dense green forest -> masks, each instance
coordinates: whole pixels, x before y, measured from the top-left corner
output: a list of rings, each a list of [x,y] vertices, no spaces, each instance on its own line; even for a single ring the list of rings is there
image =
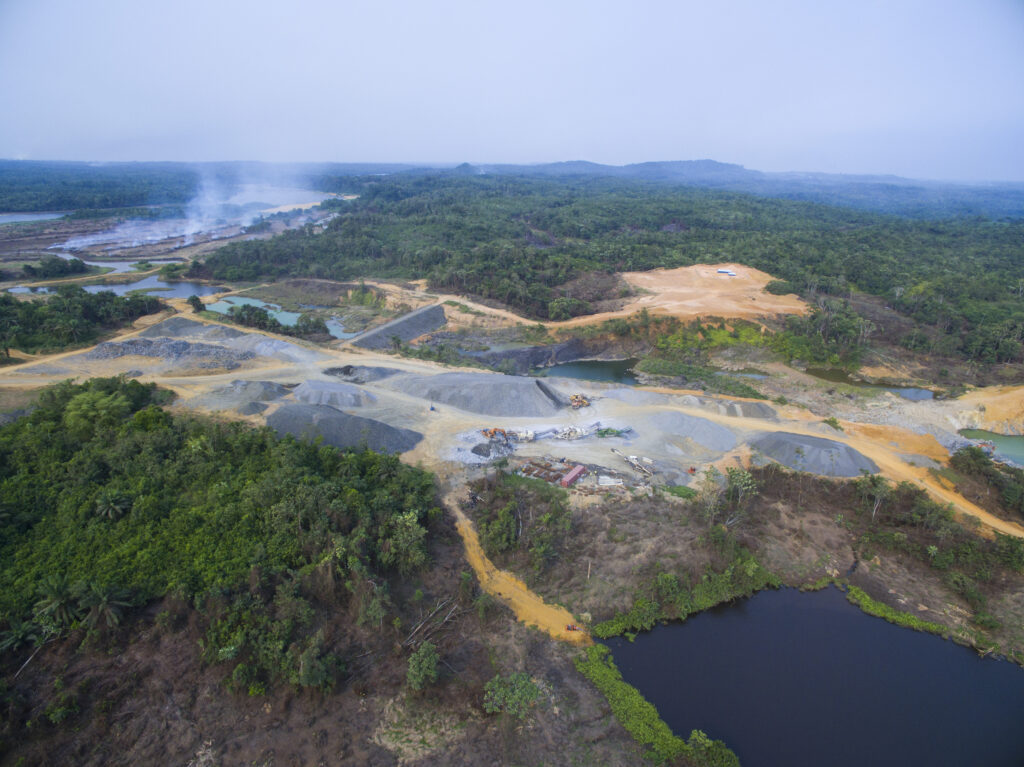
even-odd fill
[[[348,280],[359,276],[428,277],[432,286],[501,301],[532,317],[557,319],[590,312],[590,304],[571,295],[571,280],[589,272],[628,271],[730,261],[761,269],[780,278],[774,290],[794,290],[810,300],[840,299],[855,290],[881,297],[924,329],[903,339],[908,348],[948,354],[987,363],[1024,360],[1024,221],[951,220],[918,221],[813,204],[694,189],[602,179],[562,181],[512,177],[408,174],[380,179],[351,178],[337,185],[360,194],[322,233],[297,229],[272,239],[227,245],[190,269],[190,276],[229,280],[308,277]]]
[[[437,514],[432,476],[372,451],[350,452],[276,437],[271,430],[171,415],[159,406],[166,397],[152,385],[117,379],[95,379],[80,385],[65,382],[45,391],[32,415],[0,428],[0,618],[0,647],[14,648],[34,639],[79,629],[101,634],[117,626],[126,610],[169,594],[201,605],[210,621],[204,644],[207,661],[232,663],[232,683],[255,694],[277,681],[328,688],[341,663],[326,651],[313,621],[314,604],[348,605],[359,623],[379,624],[391,606],[387,577],[414,573],[427,563],[427,522]]]
[[[59,285],[54,295],[43,299],[21,300],[9,294],[0,293],[0,348],[7,357],[12,347],[28,352],[57,350],[71,344],[83,344],[97,339],[103,332],[123,327],[140,317],[161,310],[165,305],[155,296],[135,294],[121,297],[110,291],[103,291],[93,294],[76,285]]]
[[[46,254],[40,261],[38,265],[24,264],[22,270],[24,277],[32,279],[45,279],[84,274],[88,272],[89,268],[83,261],[77,258],[66,259]]]
[[[0,211],[56,211],[83,208],[119,208],[166,203],[185,203],[194,195],[198,185],[199,176],[192,167],[177,163],[110,163],[100,164],[60,162],[0,161]]]

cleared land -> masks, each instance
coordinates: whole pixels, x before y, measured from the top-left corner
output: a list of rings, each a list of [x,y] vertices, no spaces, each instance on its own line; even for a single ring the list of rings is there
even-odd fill
[[[770,433],[784,454],[801,448],[806,468],[849,476],[873,464],[891,480],[915,482],[940,500],[1002,532],[1024,536],[1023,528],[992,516],[943,485],[927,469],[928,461],[939,459],[958,427],[974,425],[982,413],[975,400],[896,404],[867,413],[875,425],[853,423],[854,413],[846,414],[850,427],[839,433],[805,410],[743,400],[648,388],[631,388],[554,378],[541,381],[476,371],[459,372],[428,362],[408,360],[368,350],[318,348],[271,334],[245,331],[216,322],[177,316],[84,351],[41,358],[0,370],[0,389],[31,389],[65,378],[127,374],[164,385],[178,393],[182,407],[278,426],[287,433],[317,436],[347,444],[362,438],[376,442],[449,479],[465,478],[488,459],[472,449],[488,442],[480,430],[493,427],[535,432],[536,440],[514,443],[490,456],[509,455],[513,461],[559,457],[591,467],[590,483],[601,473],[620,473],[635,484],[647,481],[610,449],[651,459],[657,484],[688,484],[696,481],[689,468],[741,464],[757,454],[757,441]],[[884,413],[910,413],[909,408],[931,414],[920,422],[923,435],[884,421]],[[578,411],[568,407],[569,393],[587,393],[593,405]],[[997,394],[1009,413],[1019,392],[1002,388]],[[602,439],[594,433],[600,428],[622,430],[622,435]],[[570,426],[584,433],[581,438],[558,438]]]

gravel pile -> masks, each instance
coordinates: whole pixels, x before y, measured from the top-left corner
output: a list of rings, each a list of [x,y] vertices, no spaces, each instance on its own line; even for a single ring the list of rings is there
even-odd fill
[[[358,407],[375,403],[378,398],[357,386],[348,383],[316,381],[310,380],[301,384],[293,390],[294,398],[300,402],[308,404],[327,405],[337,408]]]
[[[626,387],[605,390],[602,395],[631,405],[656,405],[667,404],[672,401],[672,396],[636,388]]]
[[[675,403],[687,407],[699,408],[727,416],[763,419],[775,419],[777,415],[776,410],[766,403],[724,399],[690,394],[680,395],[669,395],[628,387],[607,390],[603,395],[633,405],[641,405]]]
[[[271,338],[257,331],[248,332],[220,325],[206,324],[180,317],[173,317],[140,333],[139,337],[153,339],[180,339],[189,338],[204,342],[214,342],[237,352],[248,352],[255,356],[268,357],[287,362],[313,362],[323,359],[324,355],[316,351],[279,339]]]
[[[244,333],[240,337],[224,339],[225,346],[244,352],[251,352],[258,356],[271,358],[286,362],[301,363],[316,362],[325,359],[325,355],[317,351],[278,339],[273,339],[258,333]]]
[[[176,316],[154,325],[140,333],[138,337],[153,338],[163,337],[172,338],[196,335],[208,327],[203,323],[182,317]],[[227,328],[222,328],[227,331],[238,332]]]
[[[759,451],[764,455],[792,469],[826,476],[847,477],[859,476],[863,469],[873,473],[878,471],[877,465],[867,457],[845,444],[824,438],[801,435],[785,432],[768,433],[750,442],[751,447]]]
[[[534,378],[478,373],[447,373],[433,376],[410,375],[397,377],[388,381],[385,385],[428,401],[457,408],[469,412],[487,415],[510,417],[541,417],[554,415],[568,406],[568,399],[548,384]]]
[[[290,434],[298,438],[313,439],[321,436],[325,444],[341,448],[360,448],[364,446],[379,452],[401,453],[411,449],[422,439],[422,435],[412,430],[396,428],[376,420],[348,414],[326,405],[315,405],[299,404],[282,406],[267,418],[268,425],[280,434]]]
[[[651,428],[659,431],[664,434],[667,438],[678,437],[686,438],[706,449],[718,452],[724,452],[735,448],[737,444],[736,436],[727,428],[706,419],[671,411],[665,411],[652,418],[650,422]]]
[[[159,338],[153,339],[136,337],[122,342],[102,342],[85,355],[87,359],[113,359],[130,355],[161,358],[170,361],[194,361],[201,367],[224,367],[230,369],[237,367],[241,361],[252,359],[256,356],[252,351],[240,351],[214,345],[168,338]]]
[[[361,384],[384,379],[402,372],[394,368],[356,365],[346,365],[341,367],[333,367],[322,370],[324,374],[338,377],[355,384]]]
[[[445,325],[446,319],[443,307],[439,305],[432,305],[412,312],[369,331],[352,341],[353,345],[369,349],[384,349],[392,347],[392,339],[397,336],[401,342],[406,342],[425,334],[437,330]]]
[[[201,396],[186,401],[186,406],[214,411],[224,411],[231,410],[247,415],[261,412],[267,408],[264,403],[278,399],[288,394],[290,389],[277,383],[266,381],[252,381],[236,380],[227,386],[221,387]]]
[[[252,415],[259,414],[265,411],[268,406],[262,402],[254,402],[256,401],[247,403],[236,408],[236,412],[243,415]]]

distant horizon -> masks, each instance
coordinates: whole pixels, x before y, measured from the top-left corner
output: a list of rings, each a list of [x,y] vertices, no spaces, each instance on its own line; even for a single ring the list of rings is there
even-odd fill
[[[630,5],[603,0],[527,1],[505,6],[464,0],[379,3],[303,0],[289,5],[265,0],[182,0],[170,5],[117,0],[85,4],[71,0],[0,1],[0,104],[0,157],[77,161],[256,162],[276,163],[375,162],[443,167],[474,158],[487,164],[544,164],[576,157],[619,167],[653,157],[714,157],[766,173],[811,173],[878,176],[961,184],[1024,183],[1024,1],[978,0],[971,3],[865,0],[707,3],[648,0]]]
[[[64,163],[100,166],[105,165],[146,164],[208,165],[223,164],[249,164],[274,166],[333,165],[409,166],[427,169],[448,169],[466,165],[474,167],[501,166],[530,168],[566,164],[585,164],[602,167],[625,168],[634,166],[682,163],[709,163],[738,168],[748,172],[764,174],[768,176],[799,175],[844,178],[860,178],[895,179],[952,185],[973,186],[1023,185],[1024,178],[1005,178],[973,179],[903,175],[895,172],[863,172],[810,170],[806,169],[764,170],[739,163],[704,157],[696,159],[640,160],[622,163],[603,162],[585,159],[556,160],[521,162],[470,160],[448,161],[398,160],[309,160],[215,159],[87,159],[20,157],[0,157],[0,162],[51,163]]]

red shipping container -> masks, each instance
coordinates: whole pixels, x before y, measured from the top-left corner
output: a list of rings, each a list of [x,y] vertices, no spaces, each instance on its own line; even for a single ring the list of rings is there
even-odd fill
[[[560,481],[560,485],[565,488],[569,487],[585,473],[585,467],[581,465],[577,465],[566,474]]]

